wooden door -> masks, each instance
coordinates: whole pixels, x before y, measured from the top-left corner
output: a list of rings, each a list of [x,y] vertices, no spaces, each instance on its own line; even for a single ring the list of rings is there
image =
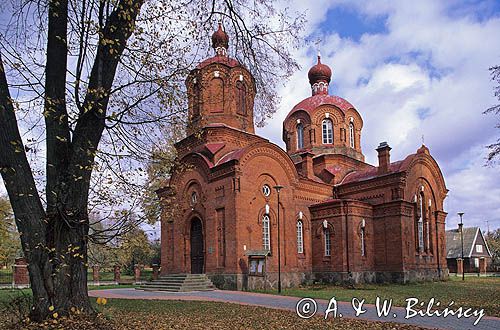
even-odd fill
[[[191,274],[200,274],[204,272],[204,253],[203,234],[201,220],[197,218],[192,220],[191,227],[191,235],[190,239],[191,251]]]

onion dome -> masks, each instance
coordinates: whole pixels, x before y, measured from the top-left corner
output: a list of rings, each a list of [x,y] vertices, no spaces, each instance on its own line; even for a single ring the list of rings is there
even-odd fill
[[[317,59],[317,64],[312,67],[311,68],[308,73],[308,77],[312,88],[313,95],[320,94],[328,94],[328,85],[331,80],[332,72],[329,66],[321,63],[321,57],[319,53]]]
[[[229,39],[228,35],[224,32],[222,28],[222,24],[219,22],[217,31],[213,33],[212,38],[212,45],[218,55],[226,55],[229,43]]]

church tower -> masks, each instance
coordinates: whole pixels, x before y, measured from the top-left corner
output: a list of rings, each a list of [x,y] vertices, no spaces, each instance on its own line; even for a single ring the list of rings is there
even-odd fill
[[[283,124],[283,140],[286,145],[286,150],[303,176],[312,178],[317,177],[328,183],[338,183],[349,171],[360,166],[365,166],[361,146],[361,132],[363,125],[363,121],[360,115],[353,105],[343,98],[328,94],[332,75],[332,71],[329,66],[321,62],[321,57],[318,53],[317,62],[308,72],[308,77],[311,88],[312,95],[295,105],[286,118]]]
[[[253,111],[254,99],[256,91],[254,78],[248,70],[235,59],[228,56],[229,38],[219,22],[218,30],[212,35],[212,46],[215,52],[214,56],[203,61],[196,68],[191,71],[186,80],[186,84],[188,95],[189,116],[187,130],[189,136],[204,127],[212,125],[225,125],[249,133],[254,133]]]

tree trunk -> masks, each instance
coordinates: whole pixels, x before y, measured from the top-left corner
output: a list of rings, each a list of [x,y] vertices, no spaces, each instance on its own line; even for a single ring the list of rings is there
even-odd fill
[[[89,226],[87,209],[90,183],[95,154],[105,126],[105,117],[111,89],[119,61],[134,27],[136,18],[144,0],[121,0],[106,20],[89,80],[89,86],[82,110],[79,115],[72,137],[69,130],[65,99],[67,40],[66,32],[68,1],[49,1],[49,18],[44,112],[46,127],[47,149],[47,178],[46,182],[47,208],[45,212],[38,192],[21,137],[0,53],[0,156],[0,169],[14,213],[24,253],[27,260],[33,297],[32,320],[41,321],[56,313],[66,315],[77,309],[85,313],[94,313],[88,298],[87,285],[87,245]],[[114,40],[113,46],[101,40]]]

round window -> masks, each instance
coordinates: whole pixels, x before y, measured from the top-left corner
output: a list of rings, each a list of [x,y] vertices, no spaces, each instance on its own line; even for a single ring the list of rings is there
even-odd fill
[[[193,205],[197,203],[198,200],[198,196],[196,192],[193,192],[191,195],[191,201]]]
[[[265,184],[264,184],[262,188],[262,192],[266,197],[270,196],[271,192],[271,189],[269,185]]]

